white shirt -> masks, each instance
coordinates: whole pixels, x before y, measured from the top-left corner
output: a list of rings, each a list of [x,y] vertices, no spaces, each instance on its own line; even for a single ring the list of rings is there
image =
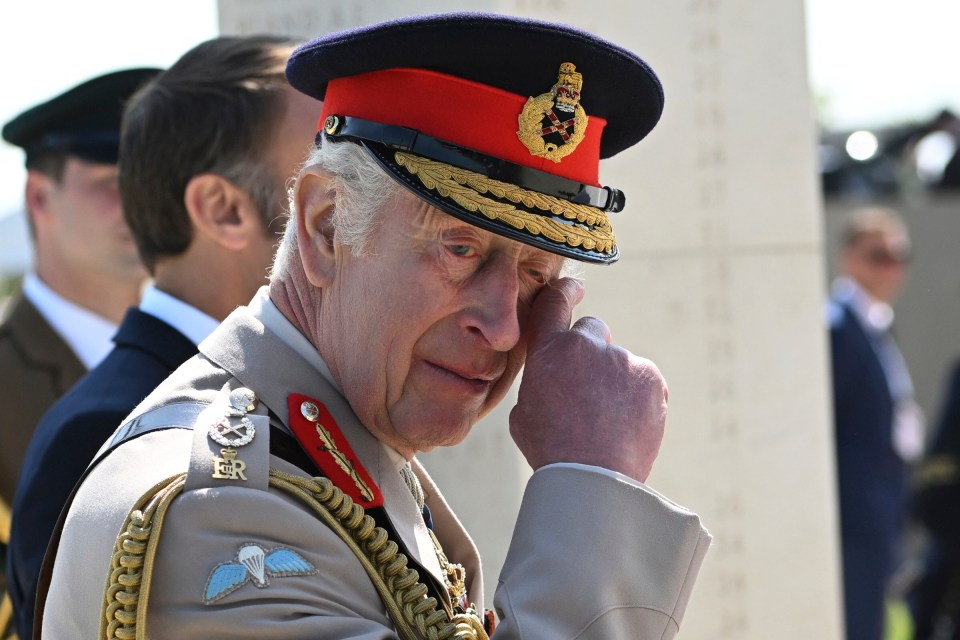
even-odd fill
[[[165,322],[177,330],[197,345],[213,332],[219,324],[217,320],[196,308],[158,289],[151,284],[145,291],[140,302],[139,309]]]
[[[96,366],[113,348],[112,338],[117,331],[118,325],[87,309],[68,300],[55,292],[31,272],[25,276],[23,286],[23,295],[36,307],[39,312],[76,355],[88,371]]]

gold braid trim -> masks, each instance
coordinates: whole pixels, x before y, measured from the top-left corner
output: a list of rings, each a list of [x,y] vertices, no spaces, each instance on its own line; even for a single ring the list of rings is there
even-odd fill
[[[377,590],[401,638],[407,640],[422,638],[429,640],[489,640],[479,616],[465,614],[450,615],[437,607],[437,599],[427,596],[427,586],[420,582],[417,571],[407,567],[407,560],[384,529],[376,526],[374,520],[328,479],[321,477],[311,479],[270,470],[270,487],[286,492],[306,505],[345,542],[361,563]],[[99,637],[109,640],[146,640],[146,615],[152,569],[163,520],[171,502],[182,491],[186,474],[179,474],[152,487],[137,503],[127,518],[117,539],[104,599]]]
[[[131,510],[117,539],[111,561],[111,571],[106,586],[99,634],[100,638],[127,640],[140,640],[146,638],[145,621],[153,564],[160,532],[166,512],[173,499],[182,491],[186,476],[184,472],[155,485],[144,494]]]
[[[517,229],[547,238],[552,241],[604,253],[611,253],[617,241],[607,216],[599,209],[524,189],[511,184],[489,178],[484,175],[404,152],[395,152],[395,161],[420,179],[425,186],[472,212],[479,212],[490,219],[504,222]],[[565,219],[589,225],[590,229],[563,223],[544,215],[524,211],[507,202],[498,202],[482,195],[488,193],[498,198],[529,207],[542,210]]]

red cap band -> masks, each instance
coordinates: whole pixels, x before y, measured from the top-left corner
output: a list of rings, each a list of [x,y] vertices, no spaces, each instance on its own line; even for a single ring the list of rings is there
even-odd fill
[[[518,117],[527,101],[525,97],[475,82],[428,70],[405,68],[373,72],[331,80],[327,87],[319,123],[321,132],[327,115],[351,116],[383,124],[401,126],[417,130],[426,135],[514,163],[587,184],[599,186],[598,172],[601,136],[606,120],[590,115],[584,137],[575,150],[558,162],[531,154],[518,137]]]

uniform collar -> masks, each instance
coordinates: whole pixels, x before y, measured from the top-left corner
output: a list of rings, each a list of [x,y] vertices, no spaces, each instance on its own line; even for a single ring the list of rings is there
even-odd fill
[[[269,298],[269,288],[264,286],[258,292],[248,306],[253,316],[259,319],[273,330],[279,339],[296,352],[303,355],[304,359],[320,374],[333,390],[342,397],[342,391],[334,379],[326,363],[309,340],[290,322]],[[387,458],[398,472],[408,462],[403,456],[393,448],[380,443]]]
[[[265,286],[260,288],[248,306],[250,313],[265,325],[269,327],[282,342],[295,351],[312,367],[323,377],[325,381],[339,393],[341,392],[328,367],[313,345],[286,317],[269,298],[269,287]]]

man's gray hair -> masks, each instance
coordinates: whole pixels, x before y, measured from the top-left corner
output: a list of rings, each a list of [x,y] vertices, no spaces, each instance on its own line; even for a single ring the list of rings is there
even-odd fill
[[[339,241],[352,248],[355,255],[363,255],[367,250],[368,238],[378,222],[378,212],[390,199],[402,191],[403,187],[392,178],[357,144],[345,142],[335,143],[324,140],[322,145],[314,148],[304,163],[302,172],[314,166],[333,175],[332,187],[335,191],[334,212],[331,222],[337,233]],[[289,191],[290,216],[275,259],[271,277],[275,279],[283,275],[297,255],[296,222],[296,210],[292,187]]]

